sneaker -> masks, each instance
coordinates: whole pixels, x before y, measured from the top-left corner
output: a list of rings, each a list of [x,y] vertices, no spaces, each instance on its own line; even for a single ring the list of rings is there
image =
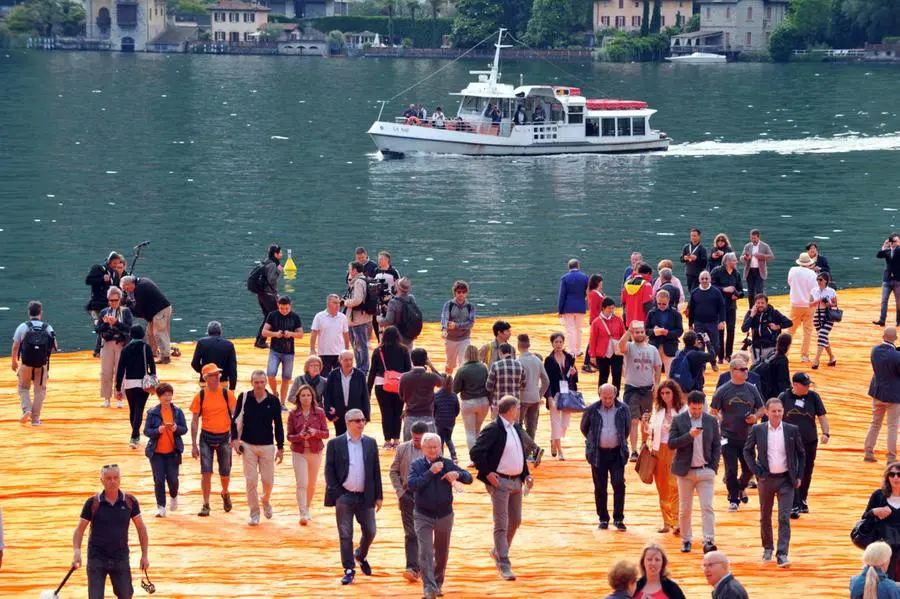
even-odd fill
[[[801,355],[801,363],[809,363],[810,361],[810,359],[808,355]]]
[[[539,467],[543,456],[544,454],[544,449],[540,448],[538,448],[536,452],[535,452],[533,464],[535,468]]]
[[[613,525],[617,530],[621,531],[625,531],[628,529],[622,520],[614,520]]]
[[[104,399],[102,402],[101,407],[105,408],[109,408],[110,406],[110,400],[108,399]]]
[[[801,500],[800,505],[800,512],[804,514],[810,513],[809,512],[809,508],[808,504],[806,500]]]
[[[137,439],[133,438],[130,438],[129,443],[130,448],[132,449],[136,449],[138,448],[138,444]]]
[[[271,519],[273,516],[273,509],[271,503],[267,503],[263,505],[263,512],[266,518],[267,519]]]
[[[258,526],[260,522],[260,517],[259,513],[256,513],[251,515],[248,521],[248,525],[251,526]]]
[[[301,509],[300,512],[300,517],[299,521],[300,525],[304,526],[307,525],[309,519],[308,516],[307,512],[305,509]]]
[[[355,552],[354,557],[356,561],[360,566],[360,568],[364,575],[368,576],[372,576],[372,570],[370,565],[366,559],[360,557]]]
[[[162,506],[157,506],[157,511],[155,516],[158,518],[162,518],[166,517],[166,507]]]
[[[416,583],[419,579],[419,573],[412,568],[408,568],[403,572],[403,577],[409,582]]]
[[[289,411],[285,404],[281,404],[281,412],[285,413]]]
[[[772,561],[773,555],[773,550],[771,549],[765,549],[762,556],[762,560],[761,561],[765,563],[770,562]]]
[[[793,506],[790,513],[790,518],[793,519],[799,519],[800,517],[800,507],[798,506]]]
[[[161,358],[155,362],[157,365],[170,364],[171,362],[171,358],[167,357],[163,358]]]
[[[355,573],[353,569],[346,569],[344,575],[340,581],[342,585],[348,585],[352,583],[354,579]]]
[[[753,489],[757,489],[758,487],[757,481],[755,479],[751,479],[751,480],[748,484],[748,488]]]
[[[562,450],[560,449],[558,452],[558,457],[559,461],[566,461],[566,459],[564,455]]]
[[[581,368],[581,372],[590,374],[591,373],[595,372],[595,370],[589,365],[585,365]]]
[[[169,502],[169,508],[172,512],[177,511],[178,507],[178,500],[177,496],[175,497],[170,497]]]
[[[777,566],[780,568],[785,568],[790,567],[791,563],[787,555],[778,555],[776,559],[777,561]]]
[[[703,549],[704,555],[713,551],[717,551],[717,547],[712,540],[706,540],[703,545]]]
[[[501,578],[506,581],[512,581],[516,580],[516,576],[513,572],[510,565],[506,564],[499,565]]]
[[[738,511],[738,503],[732,501],[729,505],[729,510],[730,512],[734,512]]]
[[[637,462],[638,458],[639,457],[637,452],[633,451],[631,454],[630,458],[630,462]]]
[[[42,421],[38,419],[36,420],[32,420],[31,424],[33,427],[38,426],[42,426]]]
[[[32,415],[32,411],[30,410],[24,410],[20,420],[21,423],[25,423],[30,419]]]
[[[884,322],[886,321],[877,320],[873,320],[872,323],[873,325],[884,327],[886,323]]]
[[[117,403],[117,407],[118,409],[122,409],[124,406],[124,404],[122,400],[118,400]],[[107,400],[107,408],[109,403]]]
[[[222,492],[221,495],[223,502],[223,508],[226,513],[231,511],[232,507],[232,502],[229,493]]]
[[[605,520],[601,520],[598,526],[598,529],[603,530],[607,530],[609,527],[609,521]]]
[[[690,553],[692,550],[692,546],[691,541],[683,541],[682,546],[681,552],[684,553]]]
[[[209,504],[203,504],[202,508],[198,514],[199,517],[206,517],[210,516],[210,508]]]
[[[877,459],[874,455],[868,454],[864,456],[864,462],[877,463]]]

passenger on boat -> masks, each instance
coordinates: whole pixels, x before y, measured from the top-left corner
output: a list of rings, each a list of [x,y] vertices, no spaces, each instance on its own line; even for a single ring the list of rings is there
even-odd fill
[[[423,104],[419,104],[417,114],[418,118],[422,121],[426,121],[428,114]]]
[[[522,125],[526,124],[527,118],[523,106],[519,105],[514,116],[513,120],[515,125]]]
[[[414,104],[410,104],[407,110],[403,114],[404,118],[418,117],[419,115],[417,108]]]
[[[441,106],[437,106],[435,110],[432,115],[433,127],[442,129],[445,128],[445,116],[442,110]]]
[[[543,123],[546,119],[546,114],[541,104],[538,103],[532,115],[532,122],[537,123]]]
[[[502,118],[502,114],[498,106],[495,103],[492,107],[490,115],[491,121],[492,133],[496,135],[499,131]]]

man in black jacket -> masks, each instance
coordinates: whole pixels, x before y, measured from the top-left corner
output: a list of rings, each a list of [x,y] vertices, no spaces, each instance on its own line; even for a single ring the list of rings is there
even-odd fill
[[[222,369],[221,382],[227,383],[230,390],[235,391],[237,380],[237,362],[234,344],[222,336],[222,325],[217,321],[211,321],[207,328],[207,336],[198,340],[192,360],[191,365],[196,372],[200,373],[204,365],[212,363],[217,365]],[[203,379],[201,375],[200,380],[202,385]]]
[[[509,549],[521,521],[522,499],[524,487],[531,488],[533,481],[529,473],[525,450],[527,434],[518,423],[519,403],[515,397],[505,395],[498,404],[498,418],[482,429],[475,444],[469,454],[478,471],[477,478],[485,483],[492,500],[494,529],[494,548],[490,551],[503,580],[516,580],[509,559]]]
[[[895,315],[897,326],[900,326],[900,234],[892,232],[889,237],[883,244],[876,257],[885,261],[885,268],[883,276],[880,315],[878,320],[872,323],[884,327],[887,317],[887,306],[890,295],[894,294],[895,304]]]
[[[107,307],[107,291],[112,286],[118,286],[125,269],[125,260],[121,255],[113,251],[108,256],[105,263],[93,265],[85,279],[85,284],[91,286],[91,297],[85,307],[91,318],[93,328],[98,325],[100,311]],[[93,357],[100,357],[101,339],[98,334]]]
[[[591,466],[594,489],[595,503],[600,529],[609,529],[609,516],[607,504],[608,495],[607,486],[611,482],[614,497],[613,518],[614,527],[621,531],[627,530],[624,521],[625,481],[624,469],[629,460],[628,439],[632,424],[637,426],[636,421],[632,420],[629,407],[617,399],[617,389],[609,383],[605,383],[599,388],[600,400],[592,404],[584,411],[580,425],[580,430],[585,438],[586,448],[586,459]]]
[[[684,246],[682,251],[681,262],[685,263],[685,271],[688,293],[694,290],[698,285],[700,273],[706,270],[708,262],[707,250],[701,243],[701,231],[696,228],[690,230],[690,242]]]
[[[269,314],[277,309],[278,289],[278,280],[283,272],[283,265],[281,264],[282,250],[279,245],[274,243],[269,246],[267,260],[262,264],[265,271],[265,282],[262,292],[257,293],[258,302],[263,315],[254,346],[261,349],[267,349],[266,338],[261,334]]]
[[[771,561],[774,547],[771,518],[775,497],[778,496],[778,518],[779,530],[776,557],[778,567],[787,567],[791,564],[788,554],[791,533],[790,526],[790,517],[795,491],[801,484],[805,469],[805,451],[799,427],[783,422],[784,408],[781,399],[771,398],[765,403],[768,421],[754,426],[748,437],[743,450],[745,460],[752,468],[757,477],[760,506],[760,523],[763,548],[763,562]]]
[[[121,278],[121,287],[126,293],[130,294],[133,301],[131,308],[133,315],[144,319],[147,323],[147,331],[148,341],[154,354],[159,354],[158,364],[166,364],[171,362],[170,354],[173,353],[170,348],[170,327],[173,310],[170,302],[155,283],[147,277],[137,277],[129,275]]]
[[[677,478],[679,498],[679,525],[682,541],[682,552],[690,552],[692,539],[692,506],[695,490],[699,497],[702,517],[704,554],[715,550],[715,516],[713,506],[715,480],[721,454],[721,441],[718,423],[715,417],[704,412],[705,397],[702,391],[693,391],[688,394],[688,411],[677,415],[672,420],[669,436],[668,447],[676,452],[672,462],[671,471]]]
[[[333,423],[336,435],[343,435],[347,430],[345,419],[345,414],[354,408],[361,411],[368,422],[370,415],[370,406],[369,395],[364,374],[353,366],[354,354],[352,350],[346,350],[341,353],[339,358],[340,368],[331,371],[326,382],[323,405],[327,419]]]
[[[733,351],[736,319],[737,301],[744,296],[742,280],[740,272],[736,270],[737,258],[733,252],[729,252],[724,255],[722,265],[712,270],[710,274],[712,285],[720,291],[725,301],[725,330],[719,330],[718,358],[720,363],[731,360]]]
[[[791,327],[793,322],[768,303],[768,296],[762,293],[755,295],[753,308],[746,313],[740,330],[746,333],[751,331],[752,339],[753,361],[758,362],[766,358],[774,352],[777,339],[782,330]]]
[[[678,343],[683,333],[682,315],[677,311],[677,305],[670,304],[670,292],[660,288],[656,295],[656,306],[648,312],[645,326],[650,344],[658,349],[665,372],[669,372],[669,366],[678,349]]]
[[[326,488],[324,503],[326,507],[334,507],[339,535],[341,559],[344,572],[341,583],[345,585],[352,583],[355,575],[355,562],[358,562],[363,573],[369,577],[372,571],[367,559],[368,552],[376,533],[375,513],[380,510],[383,498],[377,443],[373,438],[363,435],[366,417],[360,409],[351,409],[346,412],[347,432],[330,440],[327,445],[325,470]],[[354,516],[361,526],[361,537],[357,551],[353,552],[353,522]]]

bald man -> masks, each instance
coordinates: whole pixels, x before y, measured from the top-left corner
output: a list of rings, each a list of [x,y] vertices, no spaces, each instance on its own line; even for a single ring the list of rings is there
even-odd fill
[[[879,434],[883,420],[887,417],[887,463],[896,461],[896,454],[898,423],[900,419],[900,354],[895,346],[897,339],[897,328],[888,326],[883,333],[882,342],[873,348],[870,355],[873,371],[868,393],[873,398],[872,421],[865,442],[865,451],[864,462],[878,462],[873,451]]]
[[[702,566],[704,574],[708,582],[713,588],[712,599],[749,599],[747,592],[739,581],[730,573],[730,562],[726,555],[719,551],[713,551],[706,554],[703,559]]]

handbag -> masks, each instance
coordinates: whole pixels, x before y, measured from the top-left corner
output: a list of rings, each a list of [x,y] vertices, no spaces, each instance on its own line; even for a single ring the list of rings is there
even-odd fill
[[[841,322],[843,318],[843,310],[836,308],[828,307],[825,316],[827,321],[834,322]]]
[[[635,468],[642,482],[650,485],[653,481],[655,469],[658,457],[653,453],[645,442],[642,447],[637,460],[635,464]]]
[[[563,393],[558,393],[556,397],[556,410],[563,412],[584,412],[586,408],[582,393],[575,391],[570,391]]]
[[[383,390],[392,393],[399,393],[400,381],[402,374],[398,371],[387,369],[385,359],[383,354],[383,350],[379,347],[379,352],[384,368],[384,377]]]
[[[159,380],[157,375],[149,374],[145,348],[141,348],[144,361],[144,375],[142,379],[141,387],[145,392],[149,392],[156,388],[159,384]]]
[[[851,542],[859,548],[864,550],[870,544],[878,540],[879,537],[877,527],[877,522],[871,517],[865,517],[857,521],[850,533]]]

